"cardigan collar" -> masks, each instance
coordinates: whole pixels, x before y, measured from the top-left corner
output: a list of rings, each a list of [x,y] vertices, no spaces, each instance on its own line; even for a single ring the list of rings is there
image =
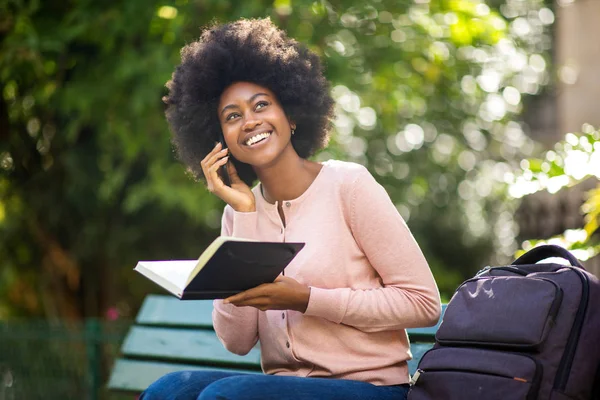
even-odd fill
[[[317,191],[319,184],[326,178],[322,178],[327,174],[327,170],[329,170],[329,164],[331,160],[329,160],[321,163],[322,167],[313,181],[305,191],[301,195],[294,199],[285,200],[281,201],[284,211],[297,208],[301,204],[314,192]],[[255,195],[257,207],[263,209],[269,213],[275,212],[277,215],[277,208],[280,202],[270,203],[265,199],[262,193],[262,185],[260,182],[253,190]]]

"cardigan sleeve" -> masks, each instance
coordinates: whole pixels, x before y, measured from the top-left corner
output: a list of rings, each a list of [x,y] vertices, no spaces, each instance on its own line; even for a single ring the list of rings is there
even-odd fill
[[[353,235],[357,243],[381,279],[382,287],[365,290],[355,290],[348,288],[340,288],[328,289],[312,287],[308,305],[305,315],[319,316],[334,322],[349,325],[365,332],[392,330],[436,325],[441,312],[441,304],[438,289],[430,269],[423,254],[406,224],[382,186],[378,184],[366,168],[361,167],[352,183],[345,191],[344,201],[350,201],[348,214]]]
[[[251,307],[237,307],[231,304],[223,304],[223,300],[214,300],[212,317],[214,328],[218,338],[227,350],[236,354],[243,355],[247,354],[254,346],[258,340],[258,309]],[[255,237],[256,230],[257,212],[247,213],[241,213],[234,211],[229,205],[225,207],[223,215],[220,235],[247,238]]]

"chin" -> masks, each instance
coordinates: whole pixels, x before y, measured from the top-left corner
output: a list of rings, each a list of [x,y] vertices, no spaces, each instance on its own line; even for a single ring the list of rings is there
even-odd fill
[[[267,151],[258,152],[250,157],[245,157],[245,160],[241,161],[246,163],[255,168],[261,169],[262,168],[267,168],[275,164],[282,154],[281,152]]]

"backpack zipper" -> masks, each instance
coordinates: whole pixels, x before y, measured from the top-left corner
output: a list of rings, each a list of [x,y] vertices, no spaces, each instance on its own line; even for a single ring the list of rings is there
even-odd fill
[[[519,267],[509,266],[499,266],[495,267],[487,266],[480,271],[474,276],[477,277],[488,272],[489,276],[495,276],[490,274],[494,270],[503,270],[512,272],[519,275],[525,276],[529,275],[529,273],[518,268]]]
[[[411,386],[414,386],[417,382],[420,376],[423,371],[422,369],[417,369],[415,372],[415,373],[411,378],[409,382],[410,387]]]
[[[559,365],[554,383],[554,388],[562,391],[565,389],[576,351],[587,308],[589,297],[589,278],[575,266],[570,268],[577,273],[582,282],[582,299],[579,306],[567,344]]]

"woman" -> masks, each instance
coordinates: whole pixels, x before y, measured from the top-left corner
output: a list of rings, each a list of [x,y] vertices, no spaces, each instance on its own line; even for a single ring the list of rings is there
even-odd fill
[[[333,105],[318,57],[275,27],[269,19],[239,21],[206,29],[200,40],[183,48],[182,61],[168,84],[167,113],[178,155],[198,177],[205,180],[209,190],[227,203],[222,220],[222,235],[263,240],[305,242],[305,247],[277,280],[223,300],[215,300],[213,316],[215,331],[227,350],[243,356],[260,340],[263,375],[244,375],[221,372],[185,372],[169,374],[152,384],[141,397],[147,399],[403,399],[407,395],[409,378],[406,361],[411,357],[405,328],[434,325],[440,316],[440,299],[432,274],[415,240],[386,193],[363,166],[340,161],[314,162],[307,158],[327,143]],[[231,186],[226,185],[219,170],[226,166]],[[251,190],[250,185],[258,178],[260,183]],[[227,147],[218,142],[221,134]]]

